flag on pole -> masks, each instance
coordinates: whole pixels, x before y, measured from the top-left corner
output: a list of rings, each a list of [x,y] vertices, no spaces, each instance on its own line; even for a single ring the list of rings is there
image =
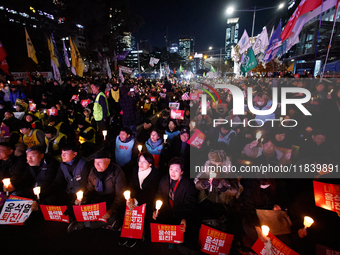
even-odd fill
[[[266,27],[264,27],[264,28],[260,35],[257,37],[253,46],[253,50],[255,55],[259,54],[261,52],[265,53],[264,52],[266,48],[269,44],[268,37],[268,35]]]
[[[255,55],[252,48],[251,47],[247,54],[244,58],[245,59],[241,62],[240,69],[241,73],[245,76],[247,72],[251,71],[254,68],[258,65]]]
[[[249,37],[246,30],[244,30],[244,32],[242,36],[237,45],[239,46],[239,53],[241,54],[245,52],[250,46],[251,48],[251,45]]]
[[[110,79],[112,79],[112,75],[108,60],[106,57],[106,64],[107,74]]]
[[[38,61],[36,56],[36,52],[34,48],[33,44],[30,38],[26,29],[25,27],[26,42],[28,55],[29,59],[30,57],[37,65],[38,63]]]
[[[155,67],[153,66],[159,62],[159,59],[151,57],[150,56],[150,60],[149,65],[153,67]]]
[[[234,62],[236,59],[236,53],[235,48],[236,47],[232,46],[231,53],[231,57]]]
[[[211,65],[211,72],[214,73],[216,72],[215,68]]]
[[[282,40],[286,40],[290,36],[293,29],[298,18],[304,14],[313,10],[320,6],[322,4],[323,0],[302,0],[287,23],[283,31],[282,30],[281,38]]]
[[[63,45],[64,57],[65,63],[69,69],[71,66],[69,60],[69,59],[65,43],[65,40],[63,40]]]
[[[51,38],[54,48],[54,53],[57,59],[58,59],[59,65],[60,65],[64,63],[62,56],[59,54],[56,43],[54,39],[53,33],[51,34]]]
[[[58,68],[52,58],[51,60],[51,67],[52,65],[54,79],[60,84],[62,83],[61,76]]]
[[[180,63],[179,71],[178,69],[179,73],[181,73],[184,69]]]
[[[7,62],[5,58],[1,60],[0,63],[0,67],[7,75],[11,75],[9,71],[9,67]]]
[[[288,72],[293,72],[294,71],[294,67],[295,63],[294,61],[287,69]]]
[[[54,62],[57,67],[59,67],[59,63],[58,58],[55,52],[54,46],[52,40],[52,38],[47,38],[48,42],[48,47],[50,52],[50,56],[51,58]]]
[[[124,83],[124,79],[125,80],[121,70],[121,68],[119,68],[119,76],[122,84]]]
[[[0,61],[4,60],[7,56],[7,53],[3,46],[1,42],[0,43]]]
[[[265,52],[265,56],[263,59],[264,61],[269,62],[275,57],[279,49],[277,49],[281,46],[282,42],[281,37],[280,37],[282,29],[281,20],[280,21],[277,27],[270,40],[268,47]]]
[[[121,53],[120,53],[112,58],[114,59],[112,60],[118,60],[116,59],[120,60],[124,60],[129,52],[130,51],[125,51]]]
[[[83,77],[83,73],[85,66],[85,65],[77,47],[75,44],[71,39],[71,36],[70,39],[71,49],[72,67],[75,68],[76,73],[79,77]]]

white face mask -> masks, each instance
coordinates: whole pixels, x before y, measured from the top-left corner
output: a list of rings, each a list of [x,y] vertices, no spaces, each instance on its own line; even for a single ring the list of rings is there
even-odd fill
[[[265,189],[269,187],[271,185],[269,184],[265,185],[260,185],[261,190],[262,189]]]
[[[264,104],[264,102],[257,101],[259,102],[256,103],[260,106],[263,106]]]

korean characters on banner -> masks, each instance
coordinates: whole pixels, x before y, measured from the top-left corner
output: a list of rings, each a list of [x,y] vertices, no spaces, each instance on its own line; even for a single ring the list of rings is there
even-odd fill
[[[84,205],[74,205],[73,208],[75,216],[77,221],[81,222],[92,221],[100,221],[107,222],[107,220],[102,218],[101,218],[106,212],[106,202],[101,202],[103,203]]]
[[[172,109],[177,110],[179,110],[180,106],[180,103],[175,103],[171,102],[169,103],[169,107],[172,111]]]
[[[269,231],[268,238],[270,239],[271,243],[271,254],[288,255],[300,255],[283,243],[271,233]],[[257,240],[253,246],[252,245],[252,250],[254,250],[257,254],[264,255],[268,254],[266,248],[265,243],[263,242],[259,239],[257,239]]]
[[[200,149],[205,140],[206,136],[205,134],[198,129],[196,129],[196,130],[192,136],[191,138],[186,142],[190,145],[197,148],[198,149]]]
[[[202,252],[209,254],[229,254],[233,239],[234,236],[217,230],[202,224],[201,227],[199,235],[199,245],[201,249]]]
[[[182,227],[179,225],[168,225],[151,223],[150,225],[151,231],[151,240],[152,242],[173,243],[183,243],[183,240],[184,236],[180,229]]]
[[[314,189],[315,205],[322,208],[335,212],[340,213],[340,185],[331,184],[314,181],[313,180]]]
[[[144,225],[145,211],[146,204],[143,204],[143,205],[136,207],[132,210],[131,211],[127,205],[126,207],[124,221],[121,233],[121,237],[131,238],[138,239],[142,239]]]
[[[58,109],[57,109],[51,108],[53,109],[48,109],[47,111],[47,115],[50,116],[58,116]]]
[[[33,202],[33,200],[26,200],[26,198],[19,198],[22,200],[15,200],[9,199],[5,202],[0,215],[0,224],[5,225],[23,225],[23,224],[30,215],[31,213],[31,206]]]
[[[68,206],[62,206],[44,205],[40,205],[41,210],[46,221],[51,221],[64,222],[69,223],[69,216],[65,216],[62,214],[66,211],[67,207]]]
[[[36,110],[36,104],[34,103],[29,103],[29,111],[35,112]]]
[[[170,115],[171,119],[177,119],[184,120],[184,110],[177,110],[171,109],[171,111]]]
[[[150,97],[150,101],[152,102],[156,102],[156,97]]]
[[[199,100],[199,94],[196,92],[192,92],[194,93],[190,93],[189,96],[190,100]]]
[[[316,246],[316,255],[340,255],[340,251],[332,250],[334,249],[318,244]]]

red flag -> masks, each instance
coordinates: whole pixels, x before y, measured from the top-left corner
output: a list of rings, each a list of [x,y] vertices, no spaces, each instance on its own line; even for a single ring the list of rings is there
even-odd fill
[[[8,75],[10,75],[9,71],[9,67],[7,63],[6,59],[3,59],[0,63],[0,68]]]
[[[321,0],[302,0],[287,23],[282,33],[281,32],[281,37],[282,41],[286,40],[290,35],[293,29],[298,18],[302,15],[315,9],[321,5],[323,1]]]
[[[7,53],[4,48],[1,42],[0,43],[0,61],[4,60],[7,56]]]

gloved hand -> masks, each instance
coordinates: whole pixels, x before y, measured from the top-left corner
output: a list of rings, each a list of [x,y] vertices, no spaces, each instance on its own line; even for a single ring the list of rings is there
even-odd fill
[[[208,179],[205,179],[201,180],[201,185],[203,189],[206,189],[210,187],[210,184]]]

